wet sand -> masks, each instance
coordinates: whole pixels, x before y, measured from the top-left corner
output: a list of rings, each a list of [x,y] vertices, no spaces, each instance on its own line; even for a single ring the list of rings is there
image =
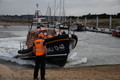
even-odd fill
[[[118,65],[110,65],[98,66],[82,67],[66,68],[48,69],[46,69],[46,78],[49,80],[120,80],[120,64]],[[0,80],[33,80],[33,69],[17,69],[13,68],[0,64]]]

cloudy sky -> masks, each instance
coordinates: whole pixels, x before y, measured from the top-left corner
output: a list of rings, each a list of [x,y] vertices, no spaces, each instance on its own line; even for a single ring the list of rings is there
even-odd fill
[[[109,14],[116,14],[120,12],[120,0],[65,0],[65,5],[64,7],[66,11],[66,15],[69,16],[69,15],[80,16],[85,15],[89,13],[94,14],[100,14],[104,13]],[[4,14],[7,15],[18,15],[29,14],[27,13],[32,14],[34,14],[35,9],[37,9],[36,6],[36,4],[40,4],[39,5],[38,9],[40,10],[42,14],[46,14],[47,8],[49,6],[50,6],[52,10],[52,15],[54,12],[54,4],[55,0],[0,0],[0,15]],[[56,8],[57,10],[56,15],[59,15],[60,12],[60,0],[57,0],[56,1]],[[61,0],[62,2],[64,0]]]

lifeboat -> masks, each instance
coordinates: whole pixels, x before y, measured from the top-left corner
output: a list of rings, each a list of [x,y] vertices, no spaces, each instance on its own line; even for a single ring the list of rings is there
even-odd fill
[[[30,60],[28,59],[34,59],[35,57],[35,55],[33,51],[33,45],[34,41],[39,37],[37,35],[42,32],[43,32],[45,36],[44,35],[44,39],[46,42],[47,52],[47,56],[46,61],[49,63],[55,64],[60,66],[64,66],[64,65],[66,62],[69,52],[73,49],[74,49],[77,43],[78,39],[76,35],[74,34],[64,34],[66,33],[58,29],[52,28],[47,28],[43,29],[38,29],[33,31],[29,31],[29,34],[28,32],[26,43],[27,49],[24,49],[18,50],[18,54],[20,55],[17,55],[18,58]]]
[[[41,20],[45,18],[36,18],[35,19],[36,22],[32,22],[32,23],[29,29],[31,29],[28,32],[27,38],[25,42],[26,48],[20,48],[20,50],[18,50],[18,55],[15,56],[15,58],[18,58],[26,60],[31,60],[35,59],[35,55],[33,51],[33,44],[36,39],[38,39],[38,35],[39,33],[43,33],[44,35],[44,40],[46,41],[47,55],[46,62],[52,64],[59,65],[57,66],[63,67],[67,61],[67,58],[71,50],[75,48],[78,40],[78,38],[75,34],[71,34],[68,30],[68,33],[65,33],[67,32],[61,30],[61,29],[56,28],[56,24],[54,27],[55,28],[50,28],[49,24],[46,22],[41,22],[43,21]]]

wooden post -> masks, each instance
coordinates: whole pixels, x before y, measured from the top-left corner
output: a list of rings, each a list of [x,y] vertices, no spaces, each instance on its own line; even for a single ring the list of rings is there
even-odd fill
[[[112,23],[112,16],[110,14],[110,20],[109,27],[109,31],[111,31]]]
[[[87,25],[87,18],[85,16],[85,28]]]
[[[96,28],[98,31],[98,15],[96,18]]]

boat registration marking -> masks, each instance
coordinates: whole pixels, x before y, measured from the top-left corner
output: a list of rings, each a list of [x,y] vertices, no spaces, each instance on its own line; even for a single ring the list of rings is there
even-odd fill
[[[58,44],[60,45],[56,45],[52,47],[48,47],[47,50],[47,52],[52,52],[62,50],[66,49],[65,48],[64,44]]]

